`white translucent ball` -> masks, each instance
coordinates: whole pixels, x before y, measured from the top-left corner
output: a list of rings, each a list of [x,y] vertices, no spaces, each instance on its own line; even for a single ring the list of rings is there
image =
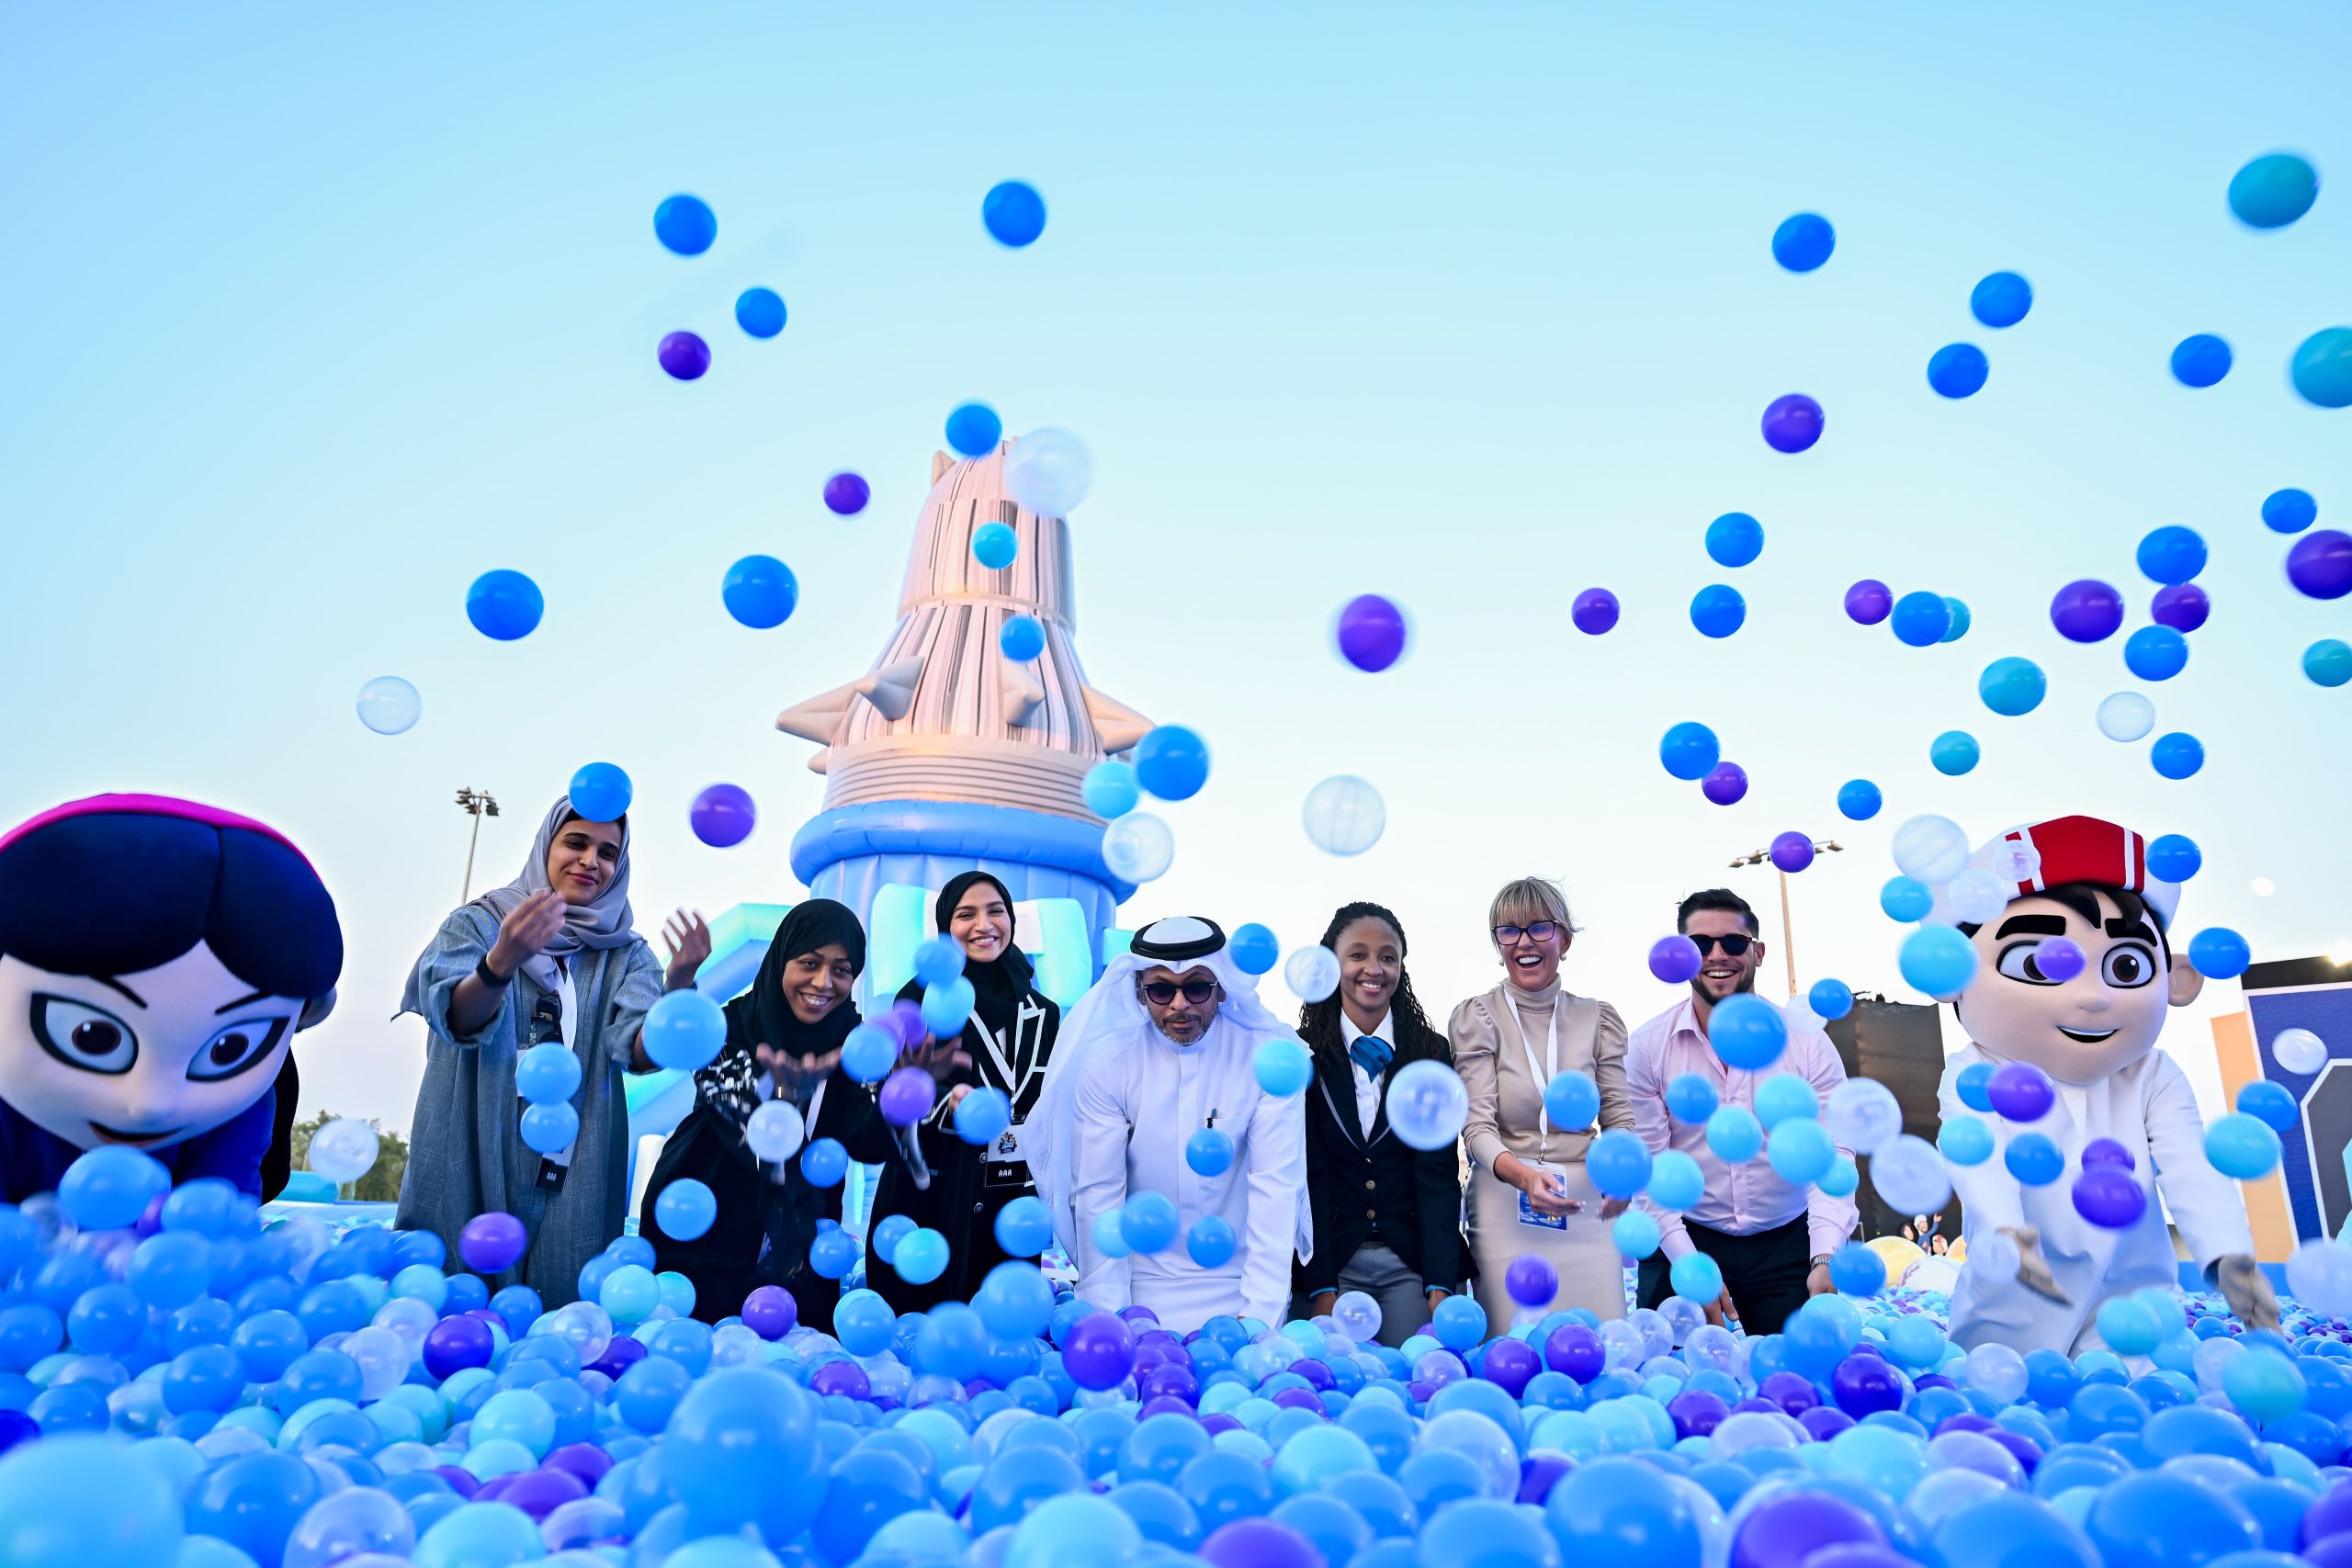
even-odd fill
[[[1950,1198],[1951,1190],[1942,1157],[1934,1145],[1914,1135],[1902,1134],[1872,1155],[1871,1174],[1873,1187],[1891,1208],[1906,1214],[1930,1213],[1939,1211]]]
[[[1285,961],[1283,971],[1285,984],[1301,1000],[1311,1003],[1329,998],[1336,991],[1340,979],[1340,963],[1335,953],[1318,943],[1295,949]]]
[[[355,1181],[370,1169],[378,1158],[379,1141],[376,1129],[366,1122],[345,1118],[331,1121],[312,1134],[309,1146],[308,1166],[311,1170],[340,1185]]]
[[[380,1399],[404,1382],[413,1356],[410,1343],[390,1329],[370,1325],[350,1334],[337,1348],[356,1362],[362,1375],[362,1397],[369,1402]]]
[[[754,1366],[761,1365],[764,1358],[764,1343],[756,1332],[739,1323],[718,1327],[713,1336],[711,1365],[715,1367]]]
[[[1680,1296],[1669,1296],[1659,1311],[1677,1345],[1690,1345],[1692,1336],[1706,1324],[1703,1307]]]
[[[1332,1312],[1333,1321],[1340,1330],[1357,1344],[1369,1344],[1375,1339],[1383,1320],[1381,1308],[1374,1297],[1359,1291],[1349,1291],[1339,1296]]]
[[[2097,711],[2098,728],[2106,738],[2118,742],[2136,741],[2150,733],[2155,723],[2155,711],[2152,701],[2138,693],[2126,691],[2114,693],[2101,701]]]
[[[2267,897],[2272,896],[2276,890],[2275,881],[2267,877],[2256,877],[2251,880],[2250,890],[2255,897]]]
[[[1090,491],[1093,473],[1091,456],[1083,443],[1068,430],[1044,426],[1018,438],[1005,457],[1003,470],[1006,491],[1023,508],[1039,516],[1064,517],[1082,502]]]
[[[1104,863],[1114,874],[1129,883],[1141,884],[1164,875],[1172,862],[1174,846],[1172,831],[1162,818],[1151,813],[1137,811],[1122,816],[1104,828],[1102,851]]]
[[[1859,1155],[1873,1155],[1903,1134],[1903,1112],[1898,1100],[1885,1085],[1872,1078],[1857,1077],[1846,1079],[1830,1093],[1823,1120],[1838,1143]]]
[[[1468,1109],[1466,1089],[1456,1072],[1443,1062],[1425,1057],[1408,1064],[1393,1074],[1386,1090],[1386,1105],[1391,1127],[1400,1140],[1415,1149],[1428,1151],[1451,1147],[1461,1134]]]
[[[2325,1066],[2329,1058],[2328,1047],[2319,1035],[2309,1030],[2298,1027],[2282,1030],[2271,1039],[2271,1050],[2274,1058],[2282,1069],[2301,1076],[2315,1075]]]
[[[2039,873],[2041,858],[2038,851],[2029,844],[2020,840],[2008,840],[2002,843],[1995,852],[1992,869],[2004,881],[2014,884],[2030,882]]]
[[[2007,1345],[1988,1342],[1977,1346],[1967,1354],[1965,1366],[1969,1385],[1982,1391],[2004,1406],[2023,1398],[2030,1378],[2021,1355]]]
[[[1973,868],[1962,872],[1949,883],[1949,897],[1959,924],[1982,925],[1997,919],[2008,902],[2016,883],[2005,881],[1993,871]]]
[[[437,1319],[437,1314],[425,1302],[413,1297],[396,1297],[388,1301],[372,1319],[373,1325],[393,1332],[409,1344],[413,1352],[420,1350],[425,1337]]]
[[[1318,848],[1335,855],[1349,856],[1363,853],[1379,840],[1385,825],[1385,803],[1375,787],[1354,775],[1335,775],[1316,785],[1306,797],[1302,816],[1306,837]]]
[[[373,732],[384,735],[398,735],[411,728],[421,716],[421,698],[415,688],[408,682],[396,676],[379,676],[366,682],[359,691],[356,706],[362,722]]]
[[[2335,1241],[2318,1239],[2302,1242],[2286,1263],[2286,1277],[2290,1292],[2300,1303],[2324,1315],[2340,1318],[2352,1314],[2352,1248]]]
[[[1603,1322],[1600,1333],[1604,1347],[1606,1369],[1614,1370],[1638,1363],[1643,1356],[1643,1340],[1640,1332],[1623,1318]]]
[[[1894,862],[1902,874],[1931,886],[1950,882],[1966,868],[1970,849],[1963,830],[1955,823],[1941,816],[1923,815],[1909,819],[1897,829],[1891,844]]]
[[[744,1125],[744,1142],[757,1159],[776,1164],[790,1159],[799,1149],[806,1134],[803,1114],[790,1102],[773,1099],[757,1106]]]

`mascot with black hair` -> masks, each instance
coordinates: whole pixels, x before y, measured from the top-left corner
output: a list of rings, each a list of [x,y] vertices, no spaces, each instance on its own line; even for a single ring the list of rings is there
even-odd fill
[[[147,795],[107,795],[69,803],[40,814],[0,837],[0,1199],[14,1202],[54,1189],[83,1151],[111,1143],[151,1154],[180,1182],[216,1177],[260,1197],[275,1147],[279,1186],[292,1108],[291,1036],[328,1016],[344,953],[334,903],[309,861],[279,832],[255,820],[196,802]]]
[[[1984,1110],[1984,1070],[2019,1062],[2040,1068],[2052,1083],[2047,1111],[2023,1125],[1995,1117],[1995,1157],[1951,1171],[1963,1207],[1967,1258],[1951,1294],[1951,1337],[1955,1343],[2075,1353],[2101,1347],[2095,1314],[2106,1300],[2143,1290],[2176,1291],[2179,1282],[2165,1208],[2193,1259],[2250,1326],[2276,1327],[2277,1299],[2254,1259],[2247,1214],[2236,1185],[2206,1160],[2203,1122],[2187,1076],[2156,1044],[2168,1011],[2196,999],[2202,978],[2168,943],[2179,887],[2151,875],[2142,836],[2095,817],[2071,816],[2013,829],[1977,850],[1971,863],[2007,883],[2011,900],[1993,920],[1961,928],[1974,943],[1980,963],[1954,1006],[1971,1043],[1948,1061],[1940,1105],[1946,1123]],[[2006,1166],[2010,1142],[2030,1132],[2045,1134],[2066,1156],[2058,1179],[2027,1187]],[[2140,1191],[2136,1203],[2092,1202],[2075,1190],[2086,1164],[2120,1167]]]

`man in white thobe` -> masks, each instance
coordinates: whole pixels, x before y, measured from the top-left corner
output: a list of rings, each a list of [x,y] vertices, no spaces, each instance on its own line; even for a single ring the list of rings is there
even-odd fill
[[[1261,1046],[1296,1035],[1272,1016],[1226,950],[1226,935],[1213,921],[1181,916],[1146,927],[1073,1011],[1062,1031],[1035,1118],[1046,1136],[1032,1165],[1063,1244],[1080,1268],[1079,1295],[1106,1309],[1145,1305],[1170,1330],[1189,1333],[1215,1315],[1231,1314],[1279,1325],[1290,1295],[1293,1255],[1310,1249],[1302,1100],[1266,1093],[1253,1067]],[[1180,1222],[1172,1246],[1149,1255],[1124,1251],[1116,1238],[1117,1218],[1133,1196],[1158,1193],[1173,1202]]]
[[[1977,1115],[1960,1097],[1959,1076],[1974,1064],[2030,1063],[2048,1075],[2055,1090],[2049,1110],[2022,1125],[1988,1115],[1996,1141],[1991,1158],[1950,1171],[1963,1208],[1967,1257],[1951,1293],[1951,1337],[1964,1348],[1988,1343],[2075,1353],[2100,1347],[2095,1314],[2102,1302],[2143,1289],[2178,1289],[2165,1207],[2192,1258],[2250,1326],[2276,1326],[2276,1299],[2255,1262],[2246,1211],[2236,1184],[2206,1160],[2203,1122],[2185,1073],[2155,1045],[2168,1010],[2195,1000],[2202,977],[2166,942],[2179,888],[2149,874],[2143,838],[2113,823],[2076,815],[2014,829],[1979,849],[1972,861],[2009,885],[2010,903],[1983,927],[1966,927],[1981,962],[1954,1008],[1973,1043],[1949,1059],[1940,1094],[1943,1121]],[[2094,1141],[2111,1145],[2092,1158],[2122,1156],[2147,1198],[2136,1219],[2118,1229],[2095,1224],[2075,1208],[2072,1191]],[[2026,1188],[2005,1166],[2009,1144],[2030,1131],[2049,1136],[2067,1156],[2063,1175],[2048,1184]]]

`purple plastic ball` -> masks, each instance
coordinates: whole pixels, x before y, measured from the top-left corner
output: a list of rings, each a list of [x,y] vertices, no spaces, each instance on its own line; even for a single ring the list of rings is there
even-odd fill
[[[486,1366],[492,1359],[496,1342],[491,1327],[473,1317],[462,1315],[444,1318],[434,1324],[424,1337],[422,1358],[426,1370],[435,1380],[445,1380],[461,1369]]]
[[[1760,425],[1764,439],[1774,449],[1784,454],[1795,454],[1810,448],[1820,439],[1824,425],[1824,412],[1813,398],[1798,393],[1790,393],[1773,400],[1766,410]]]
[[[529,1247],[529,1235],[520,1219],[503,1212],[494,1211],[470,1219],[460,1231],[459,1253],[469,1269],[481,1275],[494,1275],[514,1265]]]
[[[808,1385],[811,1392],[820,1395],[838,1394],[855,1400],[866,1398],[870,1393],[870,1382],[865,1371],[853,1361],[842,1359],[824,1363],[810,1375]]]
[[[612,1467],[615,1461],[604,1450],[592,1443],[583,1441],[561,1446],[549,1452],[544,1462],[548,1468],[563,1470],[572,1473],[592,1488]]]
[[[2112,636],[2121,626],[2124,616],[2124,601],[2120,592],[2110,585],[2095,580],[2079,580],[2064,585],[2052,598],[2050,615],[2056,631],[2072,641],[2093,644]]]
[[[1885,620],[1892,612],[1894,597],[1892,589],[1881,581],[1865,579],[1856,582],[1846,592],[1844,602],[1845,612],[1852,621],[1864,626],[1876,625]]]
[[[741,1303],[741,1316],[743,1323],[764,1340],[779,1340],[796,1325],[797,1314],[796,1300],[786,1289],[774,1285],[762,1285],[752,1291]]]
[[[895,1001],[881,1021],[896,1032],[903,1047],[919,1046],[931,1033],[922,1020],[920,1004],[909,998]]]
[[[2202,588],[2193,583],[2179,583],[2157,591],[2152,604],[2152,617],[2155,623],[2184,633],[2194,632],[2205,623],[2210,615],[2210,598]]]
[[[1721,1396],[1703,1390],[1678,1393],[1667,1405],[1668,1414],[1673,1421],[1678,1438],[1710,1436],[1729,1413],[1729,1405]]]
[[[709,367],[711,356],[708,345],[700,336],[691,332],[672,332],[662,339],[657,353],[662,368],[674,378],[686,381],[696,379],[705,374]]]
[[[690,807],[690,826],[696,838],[709,847],[729,848],[743,842],[757,821],[755,804],[748,792],[736,784],[721,783],[709,785],[698,794]]]
[[[2029,1062],[2014,1061],[1996,1066],[1987,1085],[1987,1094],[1996,1113],[2013,1122],[2037,1122],[2049,1112],[2055,1100],[2054,1089],[2047,1074]]]
[[[1657,940],[1648,953],[1648,965],[1655,977],[1668,984],[1684,984],[1699,972],[1703,959],[1696,945],[1688,936],[1678,933]]]
[[[1904,1398],[1903,1379],[1880,1357],[1850,1354],[1838,1363],[1831,1379],[1832,1393],[1838,1408],[1857,1420],[1876,1411],[1900,1408]]]
[[[1797,1418],[1800,1425],[1813,1440],[1823,1443],[1857,1424],[1854,1418],[1830,1404],[1821,1404],[1803,1412]]]
[[[1532,1348],[1521,1340],[1505,1335],[1490,1342],[1487,1348],[1480,1368],[1480,1377],[1499,1386],[1515,1399],[1521,1394],[1530,1380],[1544,1369],[1543,1358]]]
[[[1748,779],[1744,769],[1735,762],[1724,761],[1719,762],[1702,781],[1703,795],[1711,802],[1719,806],[1731,806],[1743,798],[1747,792]]]
[[[2071,1194],[2075,1209],[2087,1221],[2105,1229],[2120,1230],[2138,1223],[2147,1206],[2146,1193],[2130,1171],[2112,1164],[2086,1165],[2073,1185]]]
[[[557,1507],[588,1496],[589,1489],[578,1476],[561,1468],[543,1468],[514,1475],[498,1500],[518,1508],[536,1520],[542,1520]]]
[[[1558,1292],[1557,1270],[1548,1259],[1536,1253],[1526,1253],[1514,1258],[1507,1267],[1504,1282],[1507,1292],[1512,1301],[1523,1306],[1537,1307],[1548,1306]]]
[[[1597,636],[1608,632],[1618,623],[1621,608],[1617,596],[1608,589],[1596,587],[1581,591],[1572,604],[1572,621],[1577,630],[1588,635]]]
[[[1081,1389],[1099,1390],[1115,1387],[1126,1377],[1135,1361],[1135,1344],[1126,1323],[1113,1314],[1097,1312],[1080,1318],[1069,1329],[1062,1343],[1063,1369]]]
[[[1888,1537],[1877,1520],[1853,1503],[1826,1493],[1792,1489],[1765,1498],[1747,1512],[1734,1534],[1729,1568],[1800,1568],[1815,1551],[1845,1545],[1886,1546]]]
[[[1581,1383],[1589,1382],[1606,1368],[1606,1350],[1599,1333],[1580,1323],[1572,1322],[1556,1328],[1546,1341],[1544,1353],[1546,1366]]]
[[[1813,863],[1815,852],[1808,835],[1792,830],[1776,836],[1770,845],[1770,860],[1780,871],[1792,874],[1804,871]]]
[[[936,1101],[936,1084],[929,1072],[921,1067],[911,1066],[896,1068],[885,1080],[876,1100],[885,1122],[895,1127],[910,1127],[929,1113]]]
[[[862,476],[853,471],[841,471],[827,479],[823,491],[824,504],[835,514],[844,516],[854,515],[863,511],[870,500],[870,486]]]
[[[2087,955],[2080,946],[2071,939],[2060,936],[2046,939],[2038,944],[2033,956],[2035,965],[2046,979],[2063,984],[2081,974],[2087,964]]]
[[[1792,1416],[1799,1416],[1821,1403],[1819,1393],[1809,1380],[1797,1372],[1783,1371],[1770,1374],[1758,1388],[1758,1394]]]
[[[1537,1450],[1522,1459],[1521,1485],[1515,1501],[1540,1506],[1547,1500],[1553,1486],[1575,1466],[1574,1458],[1557,1450]]]
[[[2352,592],[2352,536],[2337,530],[2317,530],[2302,535],[2290,550],[2286,565],[2288,580],[2303,596],[2334,601]]]
[[[1239,1517],[1216,1529],[1199,1547],[1199,1560],[1218,1568],[1324,1568],[1328,1558],[1303,1533],[1271,1517]]]
[[[586,1369],[597,1371],[616,1381],[631,1366],[650,1353],[643,1342],[626,1334],[615,1334],[604,1352]]]
[[[1404,615],[1395,603],[1378,594],[1362,594],[1350,601],[1340,613],[1336,636],[1340,654],[1355,669],[1367,672],[1379,672],[1394,665],[1402,655],[1408,639]]]
[[[2136,1162],[2128,1149],[2118,1140],[2103,1137],[2090,1140],[2084,1147],[2080,1156],[2080,1164],[2086,1168],[2098,1165],[2112,1165],[2129,1172],[2136,1168]]]

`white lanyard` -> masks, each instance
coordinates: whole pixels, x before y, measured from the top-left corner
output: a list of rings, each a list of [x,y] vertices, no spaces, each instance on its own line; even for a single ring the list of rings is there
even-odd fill
[[[1547,1150],[1550,1127],[1544,1092],[1553,1077],[1557,1076],[1558,1018],[1566,998],[1563,991],[1555,998],[1548,1021],[1546,1056],[1551,1070],[1546,1072],[1538,1061],[1523,1019],[1513,1000],[1507,1000],[1528,1062],[1529,1072],[1533,1081],[1539,1102],[1539,1154]]]

